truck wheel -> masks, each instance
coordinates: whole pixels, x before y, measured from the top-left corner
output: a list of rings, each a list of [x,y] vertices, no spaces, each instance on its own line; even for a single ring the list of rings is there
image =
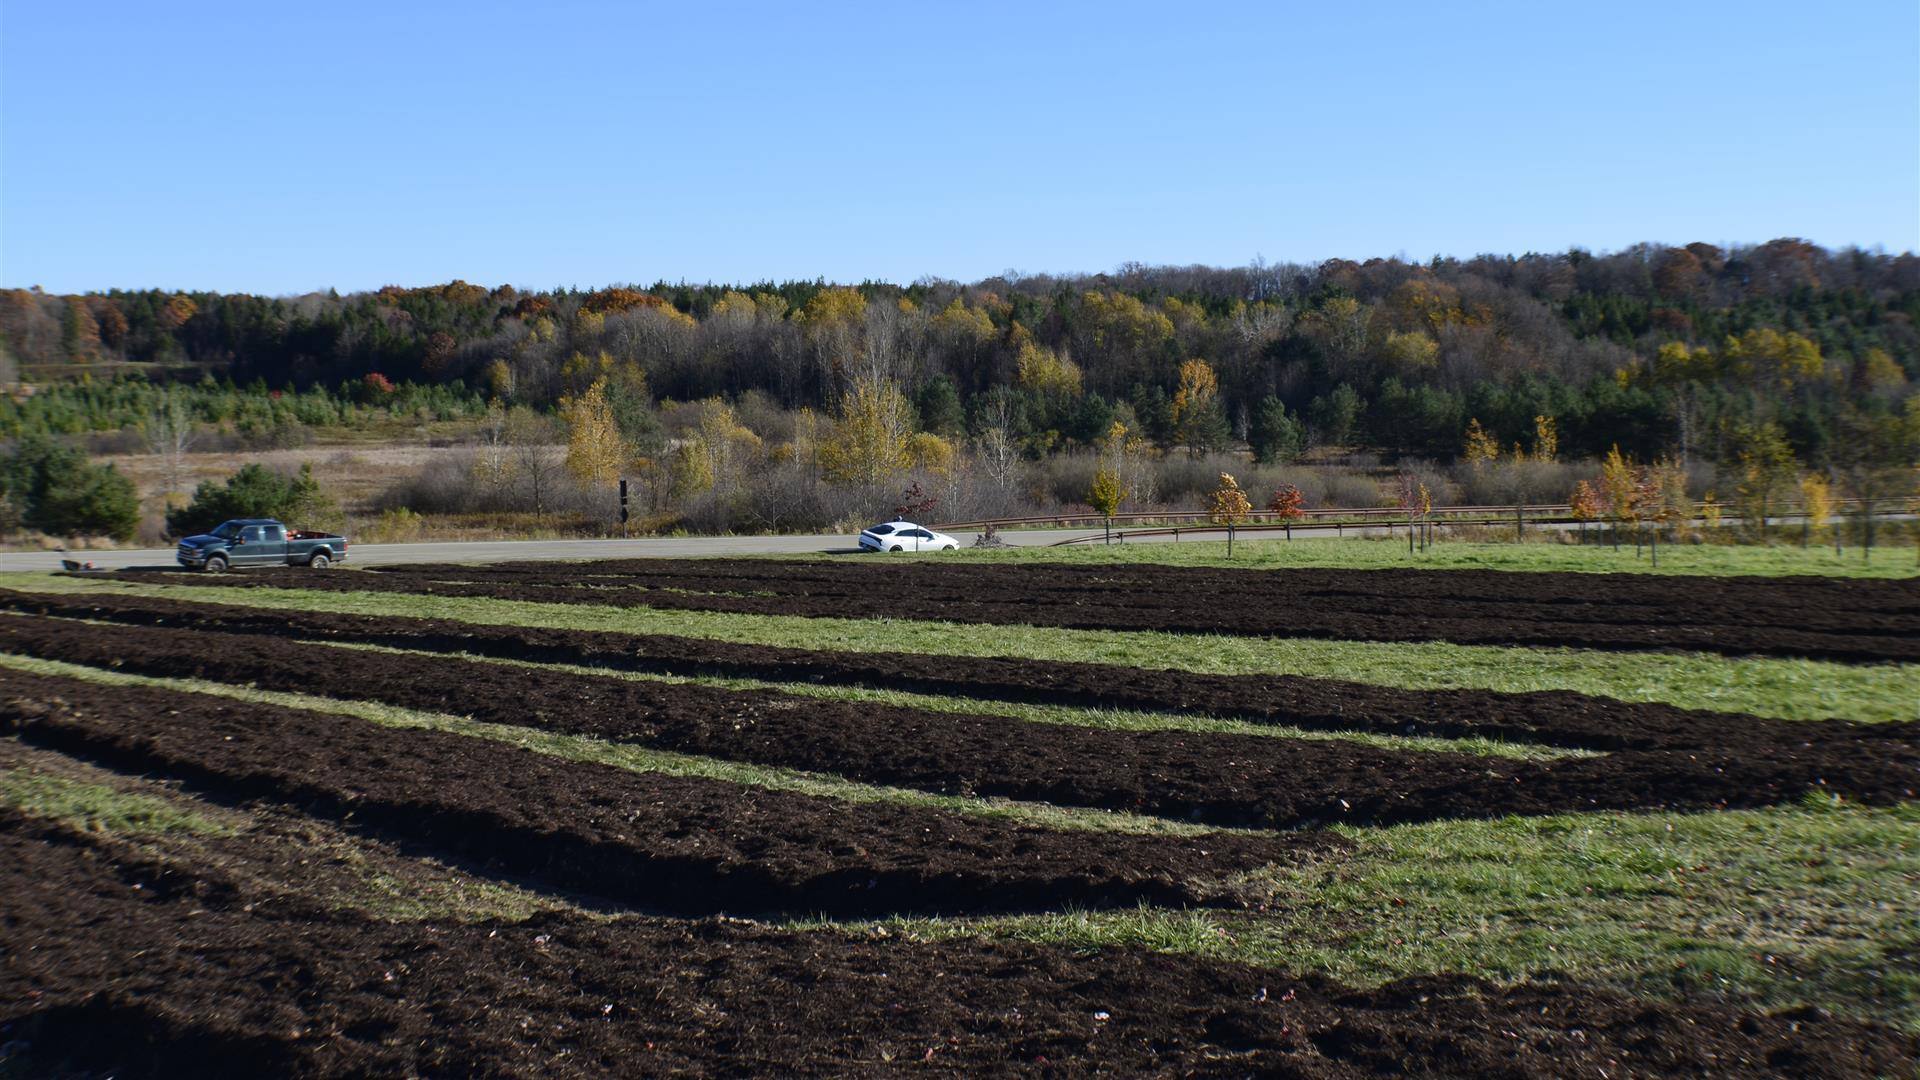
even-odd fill
[[[212,573],[221,573],[226,571],[230,564],[225,556],[216,554],[209,557],[205,564],[206,571]]]
[[[330,565],[330,559],[328,555],[320,552],[316,552],[310,558],[307,564],[310,569],[321,570],[327,569]]]

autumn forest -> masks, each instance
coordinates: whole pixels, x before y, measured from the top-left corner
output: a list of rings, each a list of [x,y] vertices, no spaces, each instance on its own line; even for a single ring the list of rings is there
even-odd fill
[[[0,379],[24,389],[0,401],[0,438],[70,438],[117,430],[241,430],[268,446],[377,415],[466,422],[475,434],[465,474],[523,487],[532,459],[511,466],[515,444],[568,447],[564,470],[578,480],[634,475],[657,512],[707,510],[715,527],[789,527],[833,517],[833,508],[779,508],[766,488],[786,468],[792,487],[895,491],[908,480],[970,471],[981,489],[951,497],[978,509],[1085,501],[1086,479],[1065,461],[1135,461],[1134,503],[1168,502],[1180,485],[1176,463],[1239,454],[1255,468],[1365,459],[1450,470],[1468,458],[1597,461],[1617,449],[1626,460],[1676,462],[1709,487],[1714,473],[1761,454],[1813,473],[1909,471],[1920,448],[1920,257],[1780,240],[1744,247],[1642,245],[1610,255],[1580,251],[1410,263],[1389,259],[1218,268],[1129,266],[1085,277],[1007,274],[976,282],[675,284],[538,291],[467,284],[289,296],[117,290],[69,297],[19,289],[0,292]],[[391,495],[389,508],[435,501],[423,488]]]

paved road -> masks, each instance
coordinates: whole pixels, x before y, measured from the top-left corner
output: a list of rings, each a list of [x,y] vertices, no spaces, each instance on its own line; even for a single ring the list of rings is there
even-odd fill
[[[857,551],[857,540],[851,535],[794,535],[780,536],[659,538],[616,540],[567,540],[444,542],[400,544],[350,544],[348,565],[376,565],[429,562],[495,562],[515,560],[599,559],[757,554],[851,553]],[[0,571],[58,570],[62,559],[89,561],[103,570],[137,566],[175,567],[174,548],[71,552],[0,552]],[[1042,546],[1076,533],[1038,531],[1027,533],[1002,533],[1008,543],[1020,546]],[[971,544],[977,533],[964,533],[957,536],[963,545]]]
[[[498,562],[518,560],[579,560],[760,554],[850,554],[858,551],[855,536],[836,535],[652,538],[617,540],[557,540],[352,544],[348,566],[434,562]],[[175,567],[174,548],[72,552],[0,552],[0,571],[58,570],[63,558],[90,561],[99,569],[119,569],[138,566],[168,568]],[[1100,536],[1099,530],[1038,529],[1001,531],[1000,538],[1010,546],[1034,547],[1051,545],[1068,538]],[[1393,527],[1348,525],[1338,535],[1345,538],[1385,537]],[[1178,542],[1179,537],[1135,535],[1133,530],[1115,530],[1116,538],[1126,535],[1126,543]],[[1243,527],[1240,535],[1246,539],[1270,539],[1281,535],[1280,527]],[[1300,538],[1335,539],[1335,533],[1299,529]],[[975,530],[954,533],[964,548],[979,536]],[[1566,529],[1574,526],[1529,522],[1529,529]],[[1186,541],[1223,539],[1218,534],[1199,537],[1187,534]],[[1398,536],[1405,537],[1405,526],[1399,526]]]

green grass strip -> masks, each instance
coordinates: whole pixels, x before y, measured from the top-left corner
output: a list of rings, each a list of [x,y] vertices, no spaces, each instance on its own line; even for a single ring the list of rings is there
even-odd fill
[[[1796,720],[1838,717],[1865,722],[1914,719],[1920,695],[1920,665],[1854,665],[1786,658],[1734,658],[1702,653],[1647,653],[1457,645],[1446,643],[1389,643],[1061,629],[1017,626],[690,612],[438,596],[139,584],[23,573],[0,575],[0,584],[17,589],[71,594],[97,590],[274,609],[426,617],[489,625],[530,626],[669,635],[805,648],[1102,662],[1134,667],[1228,674],[1276,674],[1341,679],[1407,689],[1559,690]]]
[[[30,816],[55,821],[77,830],[133,837],[154,836],[177,832],[223,835],[233,832],[225,825],[156,797],[116,790],[110,786],[16,768],[0,768],[0,806]]]
[[[855,687],[706,676],[684,676],[525,660],[464,653],[445,653],[334,641],[315,641],[317,646],[425,657],[451,658],[547,671],[677,685],[698,685],[730,690],[763,690],[816,699],[882,705],[926,711],[999,716],[1026,722],[1125,731],[1171,731],[1346,742],[1401,752],[1453,752],[1520,760],[1544,760],[1600,756],[1599,752],[1510,742],[1487,738],[1452,738],[1380,735],[1362,732],[1323,731],[1198,716],[1006,702]]]
[[[195,679],[156,678],[0,652],[0,666],[43,675],[64,676],[108,685],[151,686],[355,717],[389,727],[427,729],[492,740],[568,760],[615,766],[629,771],[711,779],[729,783],[863,803],[893,803],[948,812],[1002,818],[1047,829],[1107,831],[1148,835],[1200,835],[1228,830],[1115,811],[1062,807],[1014,800],[950,796],[847,780],[827,774],[753,765],[550,732],[370,703],[259,689]]]
[[[1224,540],[1183,540],[1177,543],[1091,544],[1062,547],[978,549],[910,556],[924,559],[986,563],[1086,564],[1152,564],[1263,569],[1404,569],[1520,571],[1587,574],[1632,573],[1671,576],[1819,576],[1876,579],[1914,578],[1920,571],[1912,541],[1890,527],[1882,535],[1900,539],[1902,547],[1876,547],[1868,560],[1860,547],[1847,547],[1837,556],[1830,544],[1799,548],[1797,530],[1774,546],[1709,544],[1661,545],[1656,568],[1647,549],[1637,553],[1627,533],[1622,548],[1541,538],[1523,544],[1443,540],[1422,552],[1408,553],[1404,530],[1399,540],[1303,536],[1291,541],[1262,534],[1257,538],[1237,538],[1229,560]]]
[[[1920,947],[1920,804],[1871,809],[1816,795],[1796,806],[1704,814],[1602,814],[1446,822],[1374,829],[1341,829],[1357,846],[1346,860],[1272,871],[1276,893],[1268,912],[1259,915],[1150,909],[975,920],[897,919],[848,926],[849,931],[920,939],[982,934],[1086,949],[1126,945],[1230,959],[1367,983],[1437,971],[1468,971],[1503,982],[1558,974],[1664,996],[1724,994],[1772,1005],[1816,1003],[1843,1013],[1882,1018],[1920,1032],[1920,971],[1910,961]]]

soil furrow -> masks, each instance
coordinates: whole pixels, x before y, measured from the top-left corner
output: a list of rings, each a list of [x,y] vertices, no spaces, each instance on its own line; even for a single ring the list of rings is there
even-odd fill
[[[193,579],[229,587],[281,587],[410,592],[544,602],[822,617],[907,617],[933,621],[1381,641],[1448,641],[1465,644],[1714,652],[1732,655],[1797,656],[1852,663],[1920,662],[1920,582],[1795,578],[1667,578],[1644,575],[1564,575],[1469,571],[1238,570],[1186,567],[1017,566],[847,559],[833,562],[753,560],[636,560],[580,566],[546,563],[525,567],[404,566],[332,576],[285,570]],[[135,580],[179,581],[172,573],[134,573]]]
[[[1575,1075],[1888,1076],[1912,1072],[1920,1047],[1910,1035],[1805,1009],[1768,1015],[1711,1004],[1668,1005],[1571,984],[1498,987],[1461,976],[1431,975],[1364,990],[1271,969],[1117,948],[1089,954],[1014,942],[963,940],[929,945],[825,932],[789,932],[726,920],[588,919],[553,913],[515,924],[394,924],[280,903],[256,913],[230,883],[113,856],[78,837],[0,817],[0,1022],[1,1052],[26,1069],[60,1074],[346,1076],[868,1075],[932,1069],[958,1075],[1271,1075],[1328,1079],[1393,1074],[1531,1078]]]
[[[846,916],[906,912],[1017,911],[1151,902],[1177,904],[1231,901],[1226,877],[1272,863],[1338,849],[1340,841],[1324,834],[1152,837],[1093,831],[1059,832],[893,804],[863,804],[568,761],[482,739],[422,730],[388,728],[352,718],[148,687],[111,686],[0,669],[0,721],[24,741],[126,771],[156,774],[223,798],[268,800],[353,825],[468,865],[648,909],[680,913],[823,913]]]
[[[1097,663],[791,648],[672,636],[478,624],[446,620],[309,611],[287,611],[116,594],[40,594],[0,589],[0,611],[313,640],[354,642],[671,675],[700,675],[863,687],[998,701],[1197,714],[1322,731],[1488,738],[1574,749],[1599,750],[1702,748],[1755,739],[1828,739],[1836,732],[1912,742],[1920,738],[1920,722],[1865,726],[1838,721],[1817,725],[1554,691],[1511,693],[1471,690],[1402,690],[1340,680],[1271,675],[1215,675]]]
[[[1920,785],[1920,747],[1861,727],[1785,726],[1792,738],[1751,738],[1711,748],[1628,751],[1587,759],[1524,762],[1455,753],[1401,752],[1344,742],[1172,731],[1114,731],[824,700],[785,694],[649,682],[434,656],[336,650],[279,639],[11,617],[0,619],[0,649],[45,659],[384,703],[766,765],[793,767],[945,793],[984,794],[1156,814],[1222,825],[1280,828],[1601,810],[1747,808],[1794,800],[1815,789],[1876,803],[1909,799]]]

